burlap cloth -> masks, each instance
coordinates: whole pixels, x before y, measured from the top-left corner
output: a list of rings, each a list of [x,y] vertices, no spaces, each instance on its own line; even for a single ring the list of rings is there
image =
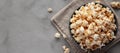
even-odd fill
[[[69,20],[71,17],[71,16],[75,10],[81,6],[82,5],[86,3],[94,1],[95,0],[74,0],[71,2],[61,10],[55,15],[51,18],[51,21],[52,23],[55,27],[62,35],[66,35],[68,37],[65,39],[71,47],[74,52],[75,53],[86,53],[86,51],[82,50],[79,46],[74,40],[71,36],[70,34],[69,25]],[[112,44],[114,43],[110,43],[110,46],[108,43],[108,45],[104,47],[100,50],[99,49],[91,53],[104,53],[110,48],[111,44]],[[102,0],[101,3],[111,8],[110,5],[106,4],[108,3]],[[119,20],[117,15],[116,19],[117,18],[119,24]],[[116,39],[119,40],[119,38]],[[119,31],[118,32],[119,34]],[[118,37],[118,34],[117,35]]]

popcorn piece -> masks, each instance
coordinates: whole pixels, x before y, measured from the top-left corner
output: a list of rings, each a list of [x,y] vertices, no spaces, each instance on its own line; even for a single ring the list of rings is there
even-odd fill
[[[95,20],[95,21],[98,25],[102,25],[103,21],[101,20]]]
[[[107,31],[108,30],[104,27],[106,26],[101,26],[101,28],[103,31]]]
[[[93,24],[92,23],[88,26],[88,30],[89,28],[90,30],[94,28]]]
[[[81,13],[77,10],[74,12],[77,14]]]
[[[52,12],[52,8],[48,8],[48,12],[51,13]]]
[[[70,28],[75,28],[76,27],[76,23],[72,23],[70,26]]]
[[[110,28],[114,30],[116,29],[116,25],[115,24],[111,24]]]
[[[105,38],[106,34],[104,33],[100,34],[100,35],[102,39]]]
[[[92,21],[92,17],[90,16],[88,16],[87,19],[88,21]]]
[[[98,34],[94,34],[93,36],[94,40],[96,40],[100,37],[99,36]]]
[[[74,31],[76,30],[72,29],[71,32],[73,34],[76,32]]]
[[[62,47],[64,51],[64,53],[70,53],[70,49],[68,48],[64,45],[63,47],[62,45]]]
[[[80,29],[80,33],[83,33],[84,31],[84,27],[81,26]]]
[[[80,25],[84,22],[80,19],[76,21],[77,26],[78,25]]]
[[[116,37],[113,31],[111,33],[112,38],[116,38]]]
[[[93,11],[92,14],[92,15],[95,19],[97,16],[97,12]],[[94,8],[93,10],[95,10]]]
[[[104,18],[104,15],[99,14],[98,17],[99,18]]]
[[[90,45],[91,43],[89,39],[86,39],[85,42],[87,45]]]
[[[91,2],[91,6],[95,6],[95,3],[93,2]]]
[[[98,31],[98,27],[96,25],[94,28],[95,33],[96,32]]]
[[[81,36],[84,32],[84,28],[82,26],[76,30],[77,35],[79,33]]]
[[[92,31],[90,31],[89,29],[85,31],[89,34],[87,35],[90,35],[92,34]]]
[[[64,36],[62,37],[66,39],[68,37],[66,35],[62,35]]]
[[[70,49],[68,48],[66,48],[64,52],[65,53],[70,53]]]
[[[70,22],[74,23],[78,18],[78,16],[77,18],[74,14],[73,16],[74,17],[70,19]]]
[[[82,26],[87,26],[88,24],[89,23],[85,20],[83,20],[83,22]]]
[[[80,37],[75,37],[75,40],[78,42],[80,42],[81,37],[80,39]]]
[[[64,46],[62,46],[63,50],[65,50],[67,48],[64,44]]]
[[[58,33],[55,33],[55,38],[60,38],[62,36]]]
[[[110,3],[113,8],[120,8],[120,2],[112,2]]]
[[[83,9],[84,11],[84,6],[81,6],[80,11],[80,13]]]
[[[94,2],[99,3],[102,1],[98,0]]]

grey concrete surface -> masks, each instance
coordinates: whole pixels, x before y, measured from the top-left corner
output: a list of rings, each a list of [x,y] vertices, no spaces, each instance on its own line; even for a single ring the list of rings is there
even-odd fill
[[[0,0],[0,53],[63,53],[61,46],[63,45],[63,41],[59,40],[57,40],[54,38],[54,34],[56,31],[56,29],[52,26],[50,22],[50,18],[61,9],[71,1],[72,0]],[[119,48],[120,50],[120,44],[118,44],[118,45],[111,49],[111,52],[119,53],[120,52]],[[53,10],[53,12],[52,13],[48,13],[47,10],[50,6]]]
[[[54,35],[54,34],[56,31],[53,27],[50,22],[50,18],[57,12],[71,1],[65,0],[67,1],[63,0],[0,0],[0,53],[62,53],[62,49],[60,48],[61,43],[56,41],[55,42]],[[47,10],[49,7],[53,8],[53,13],[48,13]]]

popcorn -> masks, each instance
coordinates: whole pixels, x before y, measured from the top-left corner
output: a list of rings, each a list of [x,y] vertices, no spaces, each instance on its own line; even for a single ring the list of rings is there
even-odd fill
[[[76,14],[80,14],[80,11],[76,10],[75,12]]]
[[[55,35],[55,38],[60,38],[62,36],[58,33],[55,33],[54,37]]]
[[[85,42],[87,45],[90,45],[91,43],[89,39],[86,39]]]
[[[108,43],[115,38],[117,37],[115,36],[114,32],[116,29],[117,28],[115,24],[114,24],[115,22],[114,15],[108,7],[104,7],[100,4],[98,4],[100,3],[96,4],[93,2],[86,4],[85,6],[81,6],[81,8],[75,11],[75,13],[71,19],[70,21],[71,23],[70,28],[72,29],[71,32],[73,35],[73,37],[75,40],[76,41],[80,44],[81,48],[87,50],[87,49],[94,50],[98,48],[102,48],[100,47],[105,46],[106,43]]]
[[[96,18],[97,16],[97,12],[93,11],[92,14],[93,18]],[[94,8],[93,10],[95,10]]]
[[[113,8],[120,8],[120,2],[112,2],[110,3]]]
[[[96,40],[100,37],[99,36],[98,34],[94,34],[93,36],[94,40]]]
[[[89,34],[87,35],[90,35],[92,34],[92,31],[90,31],[89,29],[85,31]]]
[[[73,34],[76,32],[74,31],[76,30],[72,29],[71,32]]]
[[[82,26],[87,26],[88,25],[88,21],[84,20],[83,19]]]
[[[75,37],[75,40],[78,42],[80,42],[81,37],[80,39],[80,37]]]
[[[101,38],[103,38],[107,35],[105,33],[101,33],[103,34],[100,34]]]
[[[70,25],[70,28],[75,28],[76,27],[76,23],[74,23]]]
[[[93,2],[89,3],[93,6],[96,4]]]
[[[62,35],[64,36],[62,37],[66,39],[68,37],[66,35]]]
[[[88,10],[90,8],[86,7],[85,6],[84,10]]]
[[[64,51],[64,53],[70,53],[70,49],[68,48],[67,47]]]
[[[102,2],[99,0],[94,1],[97,3],[98,3]]]
[[[48,8],[48,12],[51,13],[52,12],[52,8]]]
[[[84,31],[84,27],[81,26],[80,28],[80,32],[83,33]]]
[[[100,20],[96,19],[95,21],[97,24],[98,25],[102,25],[103,21],[99,19]]]
[[[92,16],[88,16],[87,19],[88,21],[92,21]]]
[[[99,18],[104,18],[104,15],[99,14],[98,17]]]
[[[96,32],[98,31],[98,27],[96,25],[94,28],[95,33]]]
[[[94,27],[92,23],[88,26],[88,29],[93,29]]]
[[[114,32],[112,31],[111,31],[111,36],[113,36],[113,38],[117,38],[114,36]]]
[[[76,33],[82,34],[84,31],[84,27],[81,26],[81,27],[76,30]]]
[[[64,45],[63,47],[62,45],[62,47],[64,51],[64,53],[70,53],[70,49],[68,48]]]
[[[80,25],[84,22],[80,19],[76,21],[77,26],[78,25]]]
[[[73,23],[74,21],[75,23],[75,20],[77,19],[73,18],[69,21]]]
[[[94,10],[99,11],[102,9],[99,7],[98,7]]]
[[[72,16],[74,17],[70,19],[70,22],[73,23],[78,19],[78,17],[74,15]]]
[[[67,48],[64,44],[64,46],[62,46],[63,50],[65,50]]]
[[[103,26],[101,26],[101,28],[103,31],[107,31],[107,29]]]

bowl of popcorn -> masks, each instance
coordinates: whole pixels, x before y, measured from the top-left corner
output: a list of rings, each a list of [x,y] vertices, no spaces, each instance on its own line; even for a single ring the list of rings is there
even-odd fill
[[[70,19],[70,31],[71,35],[75,41],[79,44],[82,49],[87,50],[93,50],[91,51],[98,49],[99,49],[105,46],[110,43],[110,42],[116,38],[116,34],[115,36],[117,29],[117,23],[116,18],[114,14],[110,8],[100,3],[90,2],[92,3],[88,3],[81,6],[76,10],[75,10]]]

